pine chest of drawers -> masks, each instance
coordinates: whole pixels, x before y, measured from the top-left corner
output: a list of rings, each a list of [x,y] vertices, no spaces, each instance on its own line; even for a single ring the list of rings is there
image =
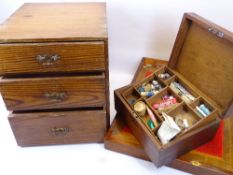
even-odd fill
[[[107,128],[109,125],[109,86],[108,63],[108,41],[106,24],[105,3],[37,3],[35,4],[25,4],[10,17],[5,23],[0,26],[0,88],[3,99],[8,110],[11,111],[9,115],[9,121],[18,144],[21,146],[28,146],[58,144],[67,144],[89,142],[102,142]]]

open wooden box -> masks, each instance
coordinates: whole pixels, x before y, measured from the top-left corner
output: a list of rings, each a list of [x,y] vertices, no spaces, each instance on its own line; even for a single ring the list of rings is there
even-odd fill
[[[194,14],[185,14],[169,61],[168,66],[163,66],[159,69],[151,73],[151,75],[139,82],[115,91],[115,106],[117,111],[120,115],[125,116],[125,119],[132,132],[142,145],[147,155],[154,163],[158,167],[169,163],[177,157],[197,147],[211,139],[214,135],[220,122],[220,117],[224,115],[232,102],[233,98],[233,81],[231,81],[233,73],[233,59],[231,58],[233,54],[232,43],[232,34],[220,27]],[[162,144],[158,138],[156,133],[159,127],[154,130],[150,129],[145,121],[147,116],[141,116],[134,111],[132,102],[143,101],[152,110],[160,125],[164,120],[158,112],[151,107],[153,103],[164,94],[172,94],[177,97],[179,104],[174,108],[166,112],[171,116],[175,116],[178,114],[182,117],[186,118],[192,125],[183,131],[167,144]],[[153,79],[157,79],[163,87],[157,94],[149,98],[141,97],[138,89],[143,83],[151,81]],[[169,87],[172,81],[177,81],[181,84],[195,97],[194,101],[187,103]],[[210,115],[204,118],[200,117],[194,109],[200,103],[206,105],[211,111]],[[168,72],[172,76],[166,80],[159,79],[158,74],[162,72]]]
[[[217,132],[214,137],[214,138],[202,146],[183,155],[174,160],[169,164],[167,166],[190,173],[200,175],[222,175],[233,174],[233,126],[232,128],[233,120],[233,104],[231,108],[225,116],[220,125]],[[125,116],[117,113],[106,135],[104,140],[104,144],[105,148],[109,150],[114,151],[132,156],[146,160],[150,160],[146,154],[142,146],[132,133],[125,122]],[[162,66],[167,65],[167,61],[151,58],[143,58],[134,76],[132,83],[138,82]]]

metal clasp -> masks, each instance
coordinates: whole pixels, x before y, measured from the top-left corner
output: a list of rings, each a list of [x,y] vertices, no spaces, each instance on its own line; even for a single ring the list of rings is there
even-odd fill
[[[209,26],[208,31],[221,38],[223,38],[224,37],[224,33],[219,31],[218,30],[211,27],[210,28]]]
[[[202,164],[198,161],[192,160],[191,163],[193,166],[200,166]]]

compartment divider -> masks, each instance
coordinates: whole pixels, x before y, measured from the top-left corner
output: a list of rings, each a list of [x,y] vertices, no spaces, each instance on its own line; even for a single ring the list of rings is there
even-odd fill
[[[163,80],[166,85],[169,85],[174,79],[175,81],[176,75],[172,75],[171,77],[165,80]]]
[[[182,101],[181,103],[180,103],[174,108],[168,112],[166,113],[169,115],[175,111],[182,106],[186,104]]]
[[[139,101],[137,100],[141,99],[141,97],[139,93],[134,89],[136,88],[131,87],[130,88],[125,91],[124,91],[122,95],[123,95],[123,97],[131,107],[132,108],[136,101]],[[131,100],[129,99],[134,100],[134,103],[132,103],[128,100]]]
[[[150,103],[149,104],[147,100],[145,100],[146,104],[155,115],[158,120],[159,118],[159,122],[163,121],[163,117],[162,119],[161,115],[159,115],[157,111],[154,110]]]
[[[201,97],[200,96],[196,98],[192,103],[188,104],[188,106],[193,107],[195,106],[193,105],[197,106],[194,104],[198,104],[197,103],[200,99]]]
[[[133,88],[140,97],[142,98],[140,93],[136,87],[134,86]]]

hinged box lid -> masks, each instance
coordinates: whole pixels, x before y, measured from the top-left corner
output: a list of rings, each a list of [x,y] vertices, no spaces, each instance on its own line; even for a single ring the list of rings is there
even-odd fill
[[[193,13],[185,13],[172,51],[168,66],[174,70],[194,85],[209,101],[213,105],[218,109],[221,115],[225,113],[232,103],[233,101],[233,33],[232,33],[217,25]]]

